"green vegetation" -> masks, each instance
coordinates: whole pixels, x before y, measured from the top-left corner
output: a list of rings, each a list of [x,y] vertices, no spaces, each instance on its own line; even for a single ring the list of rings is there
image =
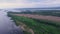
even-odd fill
[[[19,23],[16,22],[17,19],[18,21],[23,23],[27,25],[29,28],[33,29],[34,33],[37,34],[60,34],[60,26],[56,27],[55,25],[54,27],[52,22],[49,26],[49,23],[46,23],[50,21],[48,21],[40,20],[40,21],[36,19],[29,18],[21,16],[10,15],[8,16],[11,16],[13,20],[14,20],[17,26],[18,25],[19,27]],[[25,32],[25,34],[29,34],[27,33]],[[52,24],[52,25],[51,26],[51,24]]]
[[[32,34],[30,33],[29,33],[25,31],[24,32],[23,30],[24,34]]]

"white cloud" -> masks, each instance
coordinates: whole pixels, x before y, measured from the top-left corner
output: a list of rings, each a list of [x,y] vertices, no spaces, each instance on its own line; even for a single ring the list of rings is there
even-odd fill
[[[60,6],[60,0],[40,0],[36,1],[28,0],[29,1],[25,0],[0,0],[0,8],[13,8],[11,7],[15,8],[13,7],[20,7],[22,8],[31,7],[29,8],[34,7],[53,7]]]

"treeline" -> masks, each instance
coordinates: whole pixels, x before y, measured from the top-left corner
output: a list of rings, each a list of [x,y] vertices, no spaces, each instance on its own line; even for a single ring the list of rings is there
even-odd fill
[[[20,14],[34,14],[43,15],[47,15],[56,16],[60,16],[60,10],[38,10],[32,11],[26,10],[28,11],[20,12]]]
[[[33,14],[44,15],[48,15],[55,16],[59,16],[60,18],[60,10],[33,10],[35,11],[28,10],[24,10],[26,11],[16,12],[9,12],[7,13],[18,14]]]

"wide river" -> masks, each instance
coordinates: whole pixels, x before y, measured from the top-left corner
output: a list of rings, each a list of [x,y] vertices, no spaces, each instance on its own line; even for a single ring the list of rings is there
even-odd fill
[[[22,30],[17,26],[15,24],[13,21],[14,20],[10,20],[11,18],[7,16],[7,12],[6,12],[3,10],[1,10],[0,13],[0,34],[23,34]]]

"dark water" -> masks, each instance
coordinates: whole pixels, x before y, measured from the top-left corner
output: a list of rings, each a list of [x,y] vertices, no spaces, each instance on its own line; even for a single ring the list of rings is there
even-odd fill
[[[0,34],[23,34],[22,30],[18,27],[17,27],[13,21],[9,19],[11,19],[11,18],[7,16],[7,12],[4,12],[3,10],[1,11],[0,12]]]

